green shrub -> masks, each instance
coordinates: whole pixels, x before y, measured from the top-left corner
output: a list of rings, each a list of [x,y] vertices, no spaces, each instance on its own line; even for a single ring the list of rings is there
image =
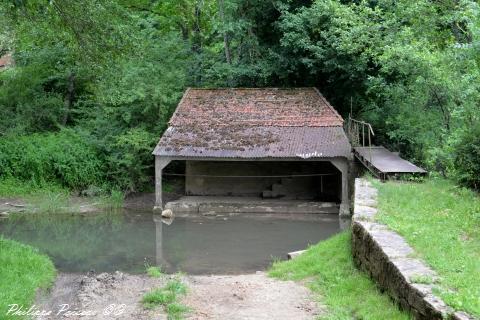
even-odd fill
[[[147,273],[150,277],[157,278],[161,277],[162,276],[162,272],[160,268],[161,267],[152,266],[147,268]]]
[[[480,124],[472,127],[472,130],[465,132],[457,144],[455,152],[455,175],[457,179],[461,184],[475,189],[480,191]]]
[[[58,193],[65,193],[68,191],[65,188],[58,184],[51,182],[35,183],[31,181],[26,181],[20,180],[16,178],[10,177],[0,177],[0,196],[7,197],[25,196],[30,195],[36,194],[37,195],[41,194]]]
[[[110,143],[106,142],[106,165],[108,169],[109,179],[116,187],[128,193],[138,191],[147,185],[152,184],[152,177],[154,173],[154,162],[151,153],[158,137],[141,128],[135,128],[127,131],[114,137]]]
[[[71,189],[80,189],[97,184],[102,180],[103,173],[102,164],[94,148],[80,135],[70,130],[63,130],[56,133],[36,134],[21,136],[10,136],[2,137],[0,141],[0,178],[12,177],[21,180],[39,184],[46,182],[56,182]]]
[[[167,291],[163,289],[156,289],[152,291],[147,293],[146,293],[143,297],[142,301],[146,308],[154,308],[159,305],[167,305],[175,301],[176,297],[175,293],[170,291]]]

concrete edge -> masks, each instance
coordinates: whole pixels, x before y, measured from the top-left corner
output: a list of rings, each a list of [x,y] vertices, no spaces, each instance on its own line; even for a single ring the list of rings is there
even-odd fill
[[[260,213],[269,214],[273,213],[286,214],[339,214],[339,204],[328,202],[302,201],[254,201],[256,200],[245,201],[241,199],[229,199],[219,200],[214,197],[211,199],[204,199],[186,196],[174,201],[169,202],[165,205],[165,209],[170,209],[175,213],[210,215],[212,213],[222,214],[233,213]]]
[[[377,191],[368,180],[356,178],[355,183],[354,210],[352,221],[352,253],[354,261],[357,267],[368,274],[374,279],[379,287],[384,290],[404,309],[411,311],[416,319],[440,319],[471,320],[477,319],[463,312],[455,311],[433,293],[438,275],[420,259],[414,258],[414,251],[400,235],[392,231],[385,225],[376,222],[375,217],[377,213]]]

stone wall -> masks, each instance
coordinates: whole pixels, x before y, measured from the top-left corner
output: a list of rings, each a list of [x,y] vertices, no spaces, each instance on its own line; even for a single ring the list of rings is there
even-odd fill
[[[414,251],[400,235],[388,229],[388,227],[375,221],[375,216],[377,212],[377,190],[367,181],[363,179],[355,179],[354,214],[352,218],[352,252],[354,260],[358,268],[367,273],[375,280],[380,288],[384,290],[406,310],[410,310],[416,319],[476,319],[462,312],[455,312],[440,299],[433,294],[434,283],[439,276],[421,260],[414,257]]]

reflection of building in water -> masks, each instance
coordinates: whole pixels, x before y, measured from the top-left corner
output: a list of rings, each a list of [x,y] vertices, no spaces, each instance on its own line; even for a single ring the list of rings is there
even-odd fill
[[[156,265],[159,266],[163,265],[163,259],[164,261],[163,254],[163,242],[162,235],[163,237],[162,227],[163,229],[161,215],[153,215],[153,219],[155,223],[156,229],[155,244],[156,242]]]
[[[297,215],[293,217],[273,218],[269,215],[259,215],[252,216],[229,216],[207,217],[201,216],[177,217],[171,225],[166,224],[160,215],[152,215],[155,223],[155,259],[151,262],[161,267],[164,272],[169,273],[180,271],[192,274],[236,274],[253,272],[267,268],[271,263],[273,258],[283,258],[289,252],[303,249],[338,232],[340,223],[348,225],[349,221],[340,220],[337,214],[313,215]]]
[[[171,272],[183,271],[188,257],[188,250],[195,247],[195,243],[189,243],[188,237],[196,234],[195,230],[187,231],[188,225],[187,219],[176,219],[174,223],[172,219],[167,219],[163,218],[159,215],[154,214],[153,219],[155,223],[155,247],[156,255],[155,262],[157,266],[161,267],[162,271]]]

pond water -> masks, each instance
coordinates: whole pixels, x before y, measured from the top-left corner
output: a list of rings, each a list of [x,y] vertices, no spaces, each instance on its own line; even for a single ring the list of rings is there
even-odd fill
[[[232,274],[247,273],[265,269],[276,259],[285,259],[288,252],[304,249],[309,245],[331,236],[341,230],[338,215],[297,215],[293,218],[270,215],[198,217],[175,218],[170,225],[164,223],[150,212],[125,212],[115,214],[109,213],[86,216],[74,215],[16,215],[0,222],[0,233],[6,238],[10,238],[36,247],[51,257],[58,270],[65,272],[112,272],[117,270],[132,273],[145,272],[145,266],[159,265],[167,272],[183,271],[192,274]]]

